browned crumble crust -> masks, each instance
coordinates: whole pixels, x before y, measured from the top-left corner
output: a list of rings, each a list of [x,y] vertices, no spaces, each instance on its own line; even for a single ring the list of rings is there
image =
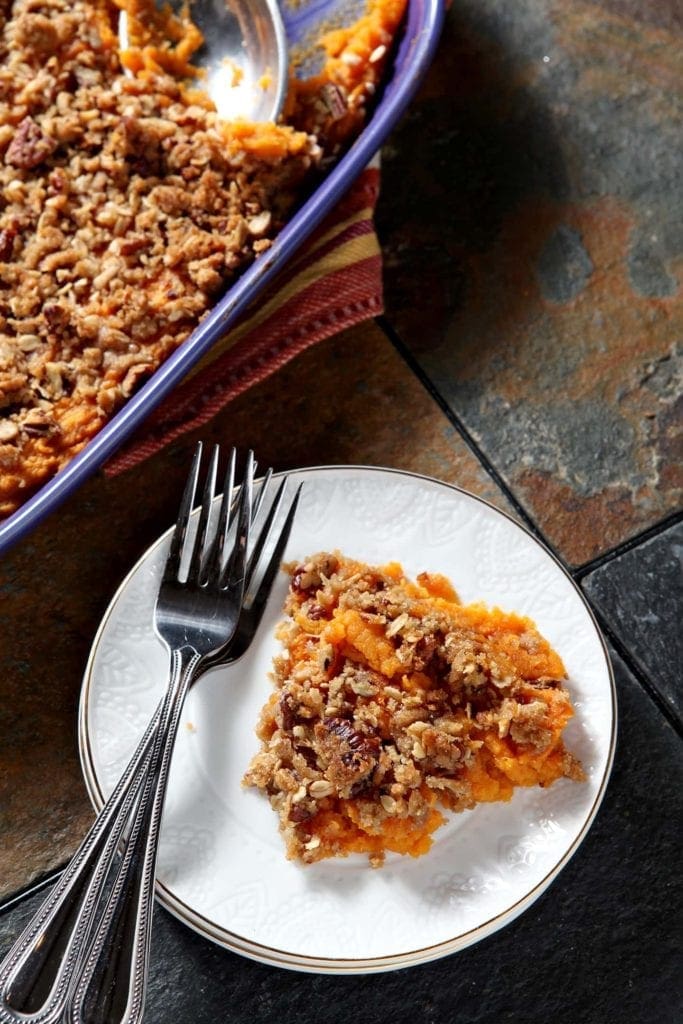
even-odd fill
[[[321,155],[314,137],[285,127],[272,128],[273,146],[263,145],[243,131],[233,135],[206,106],[192,100],[175,79],[162,73],[135,80],[123,76],[101,5],[77,0],[20,0],[3,8],[0,48],[0,508],[0,516],[10,513],[33,489],[77,451],[191,331],[233,277],[270,244],[294,202],[302,182]]]
[[[195,79],[191,59],[202,37],[184,14],[177,18],[151,0],[6,0],[0,6],[0,492],[0,518],[10,514],[82,447],[187,336],[239,273],[265,250],[322,170],[339,155],[362,128],[405,10],[406,0],[367,0],[366,12],[352,24],[323,35],[319,41],[326,56],[322,72],[308,79],[292,77],[281,124],[221,123]],[[120,55],[115,31],[119,8],[127,9],[131,47]],[[123,75],[122,64],[138,78]]]
[[[436,805],[458,812],[484,801],[509,799],[515,785],[548,785],[562,776],[581,780],[581,766],[563,746],[561,732],[572,714],[561,661],[528,619],[479,606],[463,606],[444,577],[424,573],[411,584],[395,564],[376,569],[337,554],[321,553],[302,565],[289,567],[292,578],[286,605],[287,618],[277,631],[286,651],[274,663],[275,692],[264,708],[256,731],[263,743],[243,781],[264,791],[278,814],[288,856],[306,863],[352,852],[368,853],[372,866],[381,865],[386,849],[417,856],[429,850],[432,832],[445,820]]]

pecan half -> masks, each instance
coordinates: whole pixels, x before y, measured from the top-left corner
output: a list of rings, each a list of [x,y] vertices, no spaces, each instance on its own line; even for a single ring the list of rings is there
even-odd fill
[[[325,773],[326,778],[342,790],[355,786],[374,772],[379,760],[380,742],[379,737],[361,734],[348,720],[340,718],[329,718],[316,725],[315,732],[323,754],[328,763]]]
[[[56,149],[56,143],[49,136],[45,135],[40,127],[30,116],[26,116],[20,123],[7,151],[5,159],[8,164],[21,169],[31,169],[41,164]]]

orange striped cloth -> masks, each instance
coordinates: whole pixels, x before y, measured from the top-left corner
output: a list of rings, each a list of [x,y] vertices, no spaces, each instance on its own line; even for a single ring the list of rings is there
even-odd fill
[[[371,165],[363,173],[282,274],[258,302],[258,309],[226,334],[149,417],[127,445],[109,461],[104,470],[111,476],[143,461],[186,432],[202,426],[240,393],[262,380],[309,346],[383,311],[381,255],[372,219],[379,189],[379,170]]]

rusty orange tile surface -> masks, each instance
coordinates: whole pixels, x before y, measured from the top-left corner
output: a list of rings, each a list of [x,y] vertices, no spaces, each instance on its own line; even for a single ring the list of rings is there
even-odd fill
[[[439,53],[422,92],[385,151],[379,224],[386,257],[387,315],[429,376],[547,536],[571,564],[582,564],[680,507],[682,478],[680,428],[683,237],[683,147],[679,144],[683,110],[683,37],[673,4],[653,5],[631,2],[600,4],[522,0],[512,8],[502,0],[454,2]]]
[[[299,466],[356,462],[407,469],[455,482],[506,508],[504,498],[380,330],[371,323],[340,335],[301,356],[268,380],[239,398],[199,434],[190,436],[120,477],[95,477],[4,559],[0,574],[0,664],[0,833],[2,837],[1,899],[65,862],[93,818],[81,779],[76,746],[76,717],[81,680],[96,627],[119,583],[149,544],[173,522],[192,450],[197,438],[254,448],[262,465],[282,469]]]

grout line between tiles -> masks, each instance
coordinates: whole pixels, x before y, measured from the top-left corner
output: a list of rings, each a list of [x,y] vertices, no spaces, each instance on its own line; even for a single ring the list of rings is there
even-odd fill
[[[375,322],[407,365],[410,370],[441,409],[451,425],[457,432],[514,509],[526,527],[546,546],[569,572],[567,562],[548,540],[487,456],[479,446],[466,427],[438,390],[385,316],[381,315],[375,318]]]
[[[500,489],[527,527],[557,558],[578,586],[588,573],[649,539],[683,519],[683,513],[675,513],[617,546],[606,553],[577,568],[572,568],[548,540],[456,414],[451,408],[417,361],[410,350],[383,314],[374,319],[378,326],[433,400],[437,403],[449,422],[458,433],[488,474]],[[649,680],[622,641],[615,635],[599,609],[581,587],[584,597],[593,611],[602,631],[640,686],[677,733],[683,737],[683,724]]]
[[[640,666],[634,656],[615,632],[601,611],[582,590],[592,609],[602,632],[607,640],[625,664],[631,674],[679,736],[683,739],[683,722],[675,711],[666,701],[657,689],[650,681],[647,675]]]
[[[382,332],[430,396],[437,404],[449,422],[517,513],[526,527],[551,550],[578,585],[591,573],[683,521],[683,511],[674,513],[579,567],[572,569],[548,540],[455,412],[449,405],[385,316],[377,316],[375,321]],[[582,588],[582,592],[593,612],[605,637],[644,692],[678,735],[683,737],[683,722],[650,681],[628,648],[615,633],[599,608]],[[0,903],[0,914],[5,914],[55,883],[63,872],[61,868],[19,890]]]
[[[408,347],[383,314],[374,320],[410,369],[440,408],[513,507],[528,528],[548,547],[577,582],[589,574],[683,521],[683,510],[679,510],[664,517],[655,524],[639,532],[605,552],[577,567],[571,567],[561,554],[547,538],[485,453],[474,439],[467,428],[450,406],[417,361]]]
[[[652,526],[636,534],[604,553],[577,568],[572,573],[575,579],[582,580],[591,573],[654,538],[665,531],[683,522],[683,510],[671,514],[665,517]]]
[[[0,901],[0,915],[3,915],[32,896],[54,884],[62,874],[63,867],[41,878],[37,881],[31,882],[28,886],[21,888],[16,892],[3,901]]]

